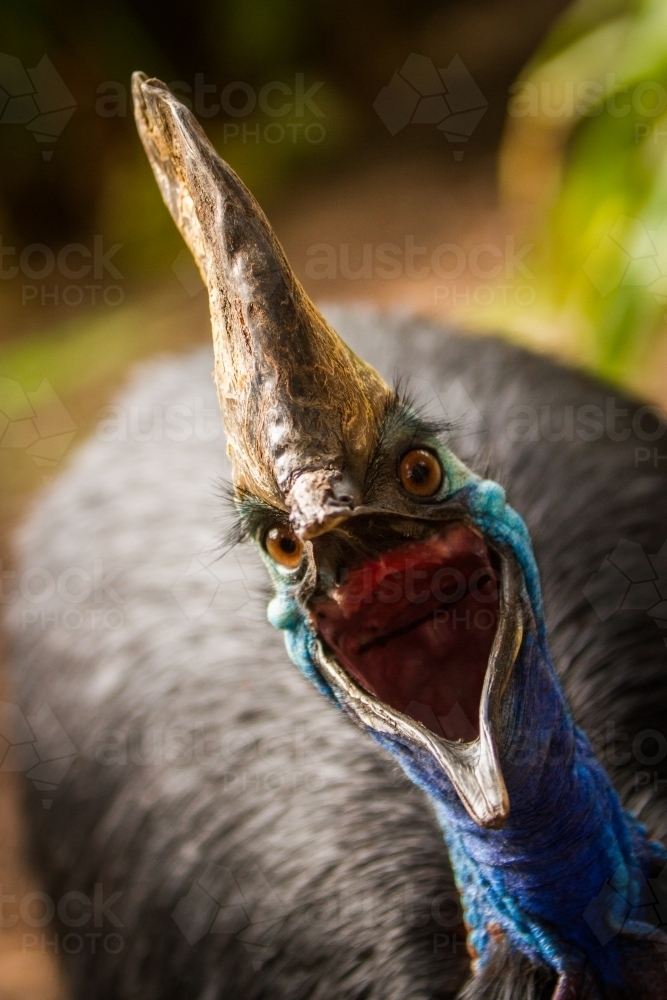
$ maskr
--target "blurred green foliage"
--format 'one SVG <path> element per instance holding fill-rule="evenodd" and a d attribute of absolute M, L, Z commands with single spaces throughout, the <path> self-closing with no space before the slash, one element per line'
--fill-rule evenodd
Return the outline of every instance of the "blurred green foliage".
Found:
<path fill-rule="evenodd" d="M 503 160 L 504 183 L 511 198 L 518 200 L 529 191 L 529 212 L 539 253 L 540 308 L 571 327 L 584 344 L 583 354 L 595 368 L 611 378 L 623 380 L 641 358 L 654 335 L 667 324 L 667 5 L 664 0 L 578 0 L 561 19 L 522 75 L 511 104 Z"/>

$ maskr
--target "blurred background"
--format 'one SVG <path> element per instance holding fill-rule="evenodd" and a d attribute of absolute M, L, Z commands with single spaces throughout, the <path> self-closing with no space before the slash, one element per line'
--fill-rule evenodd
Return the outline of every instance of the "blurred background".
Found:
<path fill-rule="evenodd" d="M 665 406 L 667 397 L 667 0 L 542 0 L 215 0 L 191 0 L 186 6 L 148 0 L 19 4 L 0 0 L 0 573 L 11 573 L 11 534 L 37 488 L 51 480 L 138 360 L 157 353 L 185 350 L 209 338 L 206 294 L 156 187 L 134 128 L 129 77 L 136 68 L 165 80 L 191 107 L 215 145 L 256 195 L 274 225 L 296 272 L 315 301 L 356 300 L 391 309 L 415 310 L 476 331 L 489 329 L 576 363 Z M 0 914 L 0 1000 L 63 996 L 54 952 L 26 946 L 24 915 L 14 925 Z M 37 891 L 23 847 L 17 775 L 0 763 L 0 891 L 20 898 Z"/>

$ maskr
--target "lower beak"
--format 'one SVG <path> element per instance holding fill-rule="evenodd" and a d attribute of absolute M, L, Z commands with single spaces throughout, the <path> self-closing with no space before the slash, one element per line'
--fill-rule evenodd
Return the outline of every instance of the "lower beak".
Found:
<path fill-rule="evenodd" d="M 429 755 L 437 769 L 445 772 L 458 796 L 472 819 L 483 828 L 501 828 L 509 817 L 510 803 L 500 763 L 499 750 L 503 697 L 521 644 L 523 633 L 522 585 L 520 572 L 510 552 L 500 553 L 501 575 L 498 623 L 488 662 L 480 703 L 479 736 L 470 743 L 454 742 L 437 735 L 423 725 L 370 694 L 343 668 L 318 639 L 317 648 L 318 667 L 344 707 L 366 727 L 419 749 Z"/>

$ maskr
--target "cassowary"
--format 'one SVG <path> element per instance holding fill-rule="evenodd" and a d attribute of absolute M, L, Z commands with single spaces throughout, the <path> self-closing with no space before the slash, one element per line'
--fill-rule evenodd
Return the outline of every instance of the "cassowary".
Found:
<path fill-rule="evenodd" d="M 55 585 L 11 602 L 8 618 L 20 708 L 41 739 L 43 758 L 63 761 L 59 782 L 32 781 L 29 801 L 35 852 L 55 914 L 52 930 L 76 998 L 446 999 L 667 998 L 667 854 L 667 763 L 661 753 L 667 698 L 664 637 L 650 615 L 604 602 L 619 578 L 665 587 L 666 474 L 637 467 L 637 449 L 667 430 L 661 416 L 594 380 L 491 338 L 467 338 L 417 320 L 340 309 L 332 317 L 345 342 L 309 302 L 256 202 L 165 85 L 136 74 L 133 89 L 139 131 L 161 191 L 208 285 L 215 347 L 215 380 L 227 436 L 228 461 L 210 414 L 214 405 L 208 352 L 148 366 L 32 514 L 20 537 L 21 570 L 40 569 Z M 221 482 L 232 477 L 234 541 L 255 543 L 220 549 Z M 420 410 L 409 391 L 428 384 L 450 421 Z M 127 417 L 140 411 L 163 419 L 146 432 L 127 433 Z M 406 392 L 388 387 L 397 374 Z"/>

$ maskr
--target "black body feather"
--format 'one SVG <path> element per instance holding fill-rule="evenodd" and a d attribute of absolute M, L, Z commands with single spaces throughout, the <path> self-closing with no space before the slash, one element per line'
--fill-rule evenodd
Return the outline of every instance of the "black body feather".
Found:
<path fill-rule="evenodd" d="M 216 483 L 225 470 L 223 436 L 195 428 L 197 406 L 215 409 L 209 352 L 145 369 L 120 403 L 118 440 L 91 440 L 42 501 L 22 534 L 22 567 L 44 567 L 57 584 L 75 566 L 96 580 L 83 600 L 71 601 L 67 582 L 39 605 L 20 597 L 9 606 L 9 621 L 19 704 L 29 722 L 45 701 L 77 754 L 53 792 L 27 781 L 35 850 L 47 891 L 57 905 L 70 891 L 115 898 L 107 913 L 92 911 L 77 929 L 71 924 L 74 902 L 55 926 L 76 999 L 224 1000 L 432 1000 L 460 995 L 465 1000 L 548 1000 L 555 982 L 501 945 L 485 970 L 470 981 L 461 914 L 441 833 L 426 800 L 383 753 L 300 678 L 264 617 L 268 583 L 255 555 L 241 546 L 218 560 L 215 541 L 223 534 Z M 342 311 L 332 318 L 341 335 L 390 379 L 399 375 L 434 420 L 450 420 L 450 444 L 470 466 L 499 480 L 530 529 L 542 578 L 551 649 L 576 719 L 587 731 L 624 801 L 657 838 L 667 839 L 667 635 L 637 589 L 636 610 L 617 608 L 635 583 L 667 600 L 667 465 L 645 460 L 646 448 L 667 454 L 667 430 L 653 414 L 604 384 L 491 338 L 467 338 L 417 322 Z M 169 407 L 190 407 L 191 435 L 168 433 Z M 132 432 L 132 406 L 150 422 L 140 442 Z M 79 953 L 68 954 L 63 942 L 69 932 L 85 940 Z M 45 744 L 59 739 L 54 721 L 43 723 Z M 98 932 L 95 954 L 84 934 Z M 612 553 L 626 575 L 608 566 Z M 602 432 L 592 429 L 599 408 Z M 163 417 L 158 434 L 154 406 Z"/>

